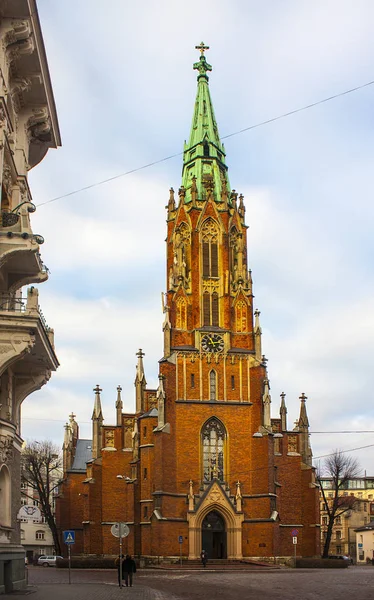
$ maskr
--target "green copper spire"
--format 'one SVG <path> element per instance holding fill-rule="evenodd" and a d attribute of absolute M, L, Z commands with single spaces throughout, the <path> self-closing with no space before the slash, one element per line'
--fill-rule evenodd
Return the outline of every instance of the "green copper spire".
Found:
<path fill-rule="evenodd" d="M 193 65 L 194 69 L 198 71 L 198 85 L 191 130 L 189 141 L 185 143 L 183 160 L 182 185 L 185 189 L 185 202 L 188 203 L 192 201 L 191 188 L 197 189 L 197 200 L 206 200 L 207 192 L 210 189 L 216 202 L 222 202 L 222 193 L 229 195 L 230 186 L 225 161 L 225 153 L 224 146 L 220 140 L 209 89 L 207 72 L 212 70 L 211 65 L 207 63 L 204 52 L 210 48 L 202 43 L 195 48 L 201 51 L 200 60 Z"/>

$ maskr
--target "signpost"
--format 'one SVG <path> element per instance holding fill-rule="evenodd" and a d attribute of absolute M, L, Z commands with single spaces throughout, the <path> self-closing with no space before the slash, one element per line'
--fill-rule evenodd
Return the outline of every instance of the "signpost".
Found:
<path fill-rule="evenodd" d="M 291 534 L 293 539 L 294 551 L 294 566 L 296 569 L 296 549 L 298 541 L 297 538 L 299 532 L 298 529 L 294 528 L 293 530 L 292 528 Z"/>
<path fill-rule="evenodd" d="M 64 543 L 68 546 L 68 565 L 69 565 L 68 569 L 69 575 L 69 584 L 71 584 L 71 545 L 75 543 L 75 531 L 73 530 L 67 530 L 63 532 Z"/>
<path fill-rule="evenodd" d="M 124 522 L 119 522 L 112 525 L 111 530 L 112 535 L 119 538 L 119 577 L 120 581 L 119 582 L 120 588 L 122 588 L 122 538 L 129 536 L 130 531 L 129 527 Z"/>
<path fill-rule="evenodd" d="M 180 547 L 180 565 L 182 568 L 182 552 L 183 536 L 181 535 L 178 536 L 178 540 Z"/>

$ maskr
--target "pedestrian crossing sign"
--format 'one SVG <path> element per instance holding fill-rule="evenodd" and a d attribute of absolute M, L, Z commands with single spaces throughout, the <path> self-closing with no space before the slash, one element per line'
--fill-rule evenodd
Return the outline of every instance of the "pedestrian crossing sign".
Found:
<path fill-rule="evenodd" d="M 74 544 L 75 542 L 75 531 L 73 530 L 68 530 L 63 532 L 64 539 L 64 543 L 67 544 Z"/>

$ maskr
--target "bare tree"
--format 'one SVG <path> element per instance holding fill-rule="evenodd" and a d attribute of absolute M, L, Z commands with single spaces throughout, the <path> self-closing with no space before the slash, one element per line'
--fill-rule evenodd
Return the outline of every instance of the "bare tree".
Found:
<path fill-rule="evenodd" d="M 331 455 L 326 458 L 321 468 L 317 468 L 317 480 L 320 485 L 321 491 L 327 514 L 327 528 L 322 557 L 327 559 L 329 551 L 334 523 L 339 516 L 356 507 L 357 499 L 353 496 L 346 496 L 342 495 L 342 490 L 347 489 L 348 480 L 357 477 L 361 471 L 358 461 L 352 457 L 336 449 Z M 326 497 L 326 490 L 323 486 L 323 478 L 328 478 L 331 482 L 330 495 L 332 491 L 332 497 Z"/>
<path fill-rule="evenodd" d="M 21 463 L 23 481 L 27 483 L 29 487 L 37 492 L 42 512 L 51 531 L 55 549 L 57 555 L 61 554 L 61 550 L 59 538 L 56 525 L 53 503 L 53 492 L 58 487 L 61 474 L 62 460 L 59 448 L 50 441 L 36 442 L 38 441 L 32 441 L 27 443 L 22 452 Z"/>

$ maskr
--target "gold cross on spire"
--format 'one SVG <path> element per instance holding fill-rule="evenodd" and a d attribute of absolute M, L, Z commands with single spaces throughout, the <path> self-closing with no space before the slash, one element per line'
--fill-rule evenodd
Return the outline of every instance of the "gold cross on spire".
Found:
<path fill-rule="evenodd" d="M 200 50 L 201 55 L 203 56 L 205 51 L 208 50 L 209 50 L 209 46 L 206 46 L 203 41 L 202 43 L 201 41 L 200 45 L 196 46 L 195 45 L 195 49 Z"/>

